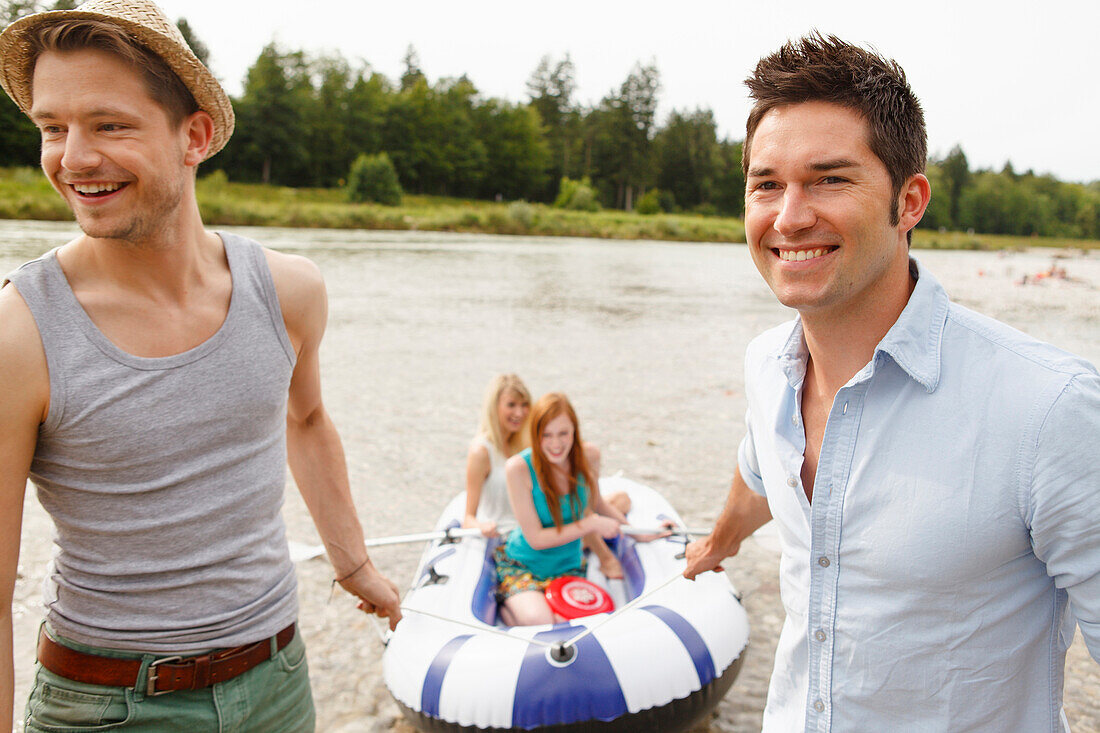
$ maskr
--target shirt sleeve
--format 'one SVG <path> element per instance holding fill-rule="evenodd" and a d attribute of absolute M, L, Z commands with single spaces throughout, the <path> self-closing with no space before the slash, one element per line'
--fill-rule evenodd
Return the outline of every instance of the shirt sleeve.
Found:
<path fill-rule="evenodd" d="M 738 469 L 742 478 L 750 489 L 762 496 L 767 497 L 760 470 L 756 452 L 752 423 L 751 410 L 746 410 L 746 434 L 740 444 L 738 452 Z"/>
<path fill-rule="evenodd" d="M 1031 461 L 1032 466 L 1029 501 L 1031 538 L 1036 556 L 1043 561 L 1056 586 L 1068 592 L 1071 611 L 1075 616 L 1092 657 L 1100 662 L 1100 375 L 1082 374 L 1071 379 L 1055 400 L 1040 426 Z"/>

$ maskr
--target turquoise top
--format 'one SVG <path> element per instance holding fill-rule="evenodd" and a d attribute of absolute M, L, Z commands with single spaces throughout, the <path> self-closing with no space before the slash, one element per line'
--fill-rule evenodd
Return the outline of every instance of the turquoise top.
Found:
<path fill-rule="evenodd" d="M 532 548 L 523 535 L 521 529 L 517 527 L 510 534 L 507 541 L 506 550 L 508 556 L 526 566 L 537 579 L 547 579 L 563 575 L 582 566 L 582 543 L 579 539 L 554 547 L 538 550 Z M 555 527 L 552 516 L 531 461 L 531 449 L 529 448 L 520 453 L 528 467 L 532 485 L 532 497 L 539 520 L 544 528 Z M 588 491 L 582 474 L 578 479 L 579 509 L 582 516 L 588 501 Z M 572 501 L 561 501 L 562 525 L 575 521 L 576 518 L 572 510 Z"/>

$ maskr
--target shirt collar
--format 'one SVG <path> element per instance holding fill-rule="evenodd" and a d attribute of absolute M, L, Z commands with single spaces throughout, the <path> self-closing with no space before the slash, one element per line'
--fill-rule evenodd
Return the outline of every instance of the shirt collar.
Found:
<path fill-rule="evenodd" d="M 942 336 L 950 304 L 948 296 L 940 283 L 916 260 L 910 257 L 910 268 L 917 278 L 916 284 L 907 304 L 900 316 L 876 348 L 876 357 L 879 352 L 886 353 L 912 378 L 931 393 L 937 388 L 940 377 Z"/>
<path fill-rule="evenodd" d="M 902 313 L 876 348 L 875 357 L 881 352 L 887 354 L 913 379 L 930 392 L 936 389 L 940 377 L 942 336 L 950 301 L 942 286 L 916 259 L 910 257 L 910 271 L 916 278 L 915 287 Z M 792 324 L 790 335 L 776 353 L 788 382 L 793 389 L 799 389 L 805 376 L 808 351 L 804 340 L 801 320 L 799 316 Z M 872 357 L 872 370 L 875 361 Z"/>

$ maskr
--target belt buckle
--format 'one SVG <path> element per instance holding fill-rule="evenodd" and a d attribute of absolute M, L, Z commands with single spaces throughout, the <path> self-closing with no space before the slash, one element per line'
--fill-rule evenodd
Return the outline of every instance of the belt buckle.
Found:
<path fill-rule="evenodd" d="M 157 691 L 155 687 L 158 676 L 156 669 L 159 665 L 166 663 L 183 661 L 183 657 L 179 656 L 171 656 L 154 660 L 148 667 L 147 672 L 146 696 L 149 697 L 167 694 L 175 690 L 169 690 Z"/>

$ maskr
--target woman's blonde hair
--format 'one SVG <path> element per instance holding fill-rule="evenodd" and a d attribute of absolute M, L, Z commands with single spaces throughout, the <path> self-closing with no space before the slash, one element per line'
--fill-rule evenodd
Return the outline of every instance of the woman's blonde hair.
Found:
<path fill-rule="evenodd" d="M 527 422 L 509 438 L 506 449 L 499 418 L 499 402 L 502 395 L 508 392 L 514 393 L 530 405 L 531 399 L 530 393 L 520 378 L 514 374 L 499 374 L 491 381 L 485 391 L 478 433 L 485 438 L 503 454 L 511 456 L 528 446 Z"/>

